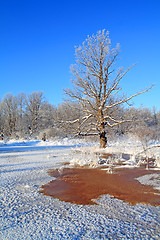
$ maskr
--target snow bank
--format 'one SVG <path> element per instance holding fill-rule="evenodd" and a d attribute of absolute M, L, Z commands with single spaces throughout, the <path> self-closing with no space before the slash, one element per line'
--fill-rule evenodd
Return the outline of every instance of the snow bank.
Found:
<path fill-rule="evenodd" d="M 41 141 L 36 145 L 41 146 L 80 146 L 91 145 L 91 143 L 86 141 L 82 139 L 74 138 L 56 138 L 58 139 L 48 140 L 44 142 L 45 141 Z"/>
<path fill-rule="evenodd" d="M 70 166 L 76 166 L 74 165 L 85 166 L 94 167 L 98 167 L 99 160 L 99 156 L 96 153 L 96 148 L 94 147 L 79 147 L 81 148 L 76 148 L 72 150 L 72 153 L 73 157 L 70 161 Z"/>
<path fill-rule="evenodd" d="M 141 143 L 138 139 L 129 137 L 123 137 L 125 138 L 120 138 L 113 141 L 104 149 L 100 149 L 98 144 L 97 143 L 93 146 L 85 146 L 74 149 L 74 156 L 72 160 L 71 158 L 70 164 L 71 166 L 76 165 L 82 166 L 97 167 L 103 164 L 109 167 L 114 165 L 115 164 L 119 163 L 123 163 L 123 167 L 133 167 L 137 167 L 142 163 L 144 162 L 146 157 L 150 158 L 155 159 L 155 167 L 160 167 L 160 148 L 160 144 L 159 142 L 155 143 L 151 143 L 147 150 L 145 152 Z M 110 154 L 110 155 L 107 159 L 102 156 L 106 154 Z"/>
<path fill-rule="evenodd" d="M 4 146 L 8 146 L 12 147 L 12 146 L 16 147 L 17 146 L 33 146 L 38 144 L 42 141 L 36 140 L 28 140 L 22 139 L 18 140 L 14 139 L 10 139 L 12 140 L 1 140 L 0 143 L 0 147 Z"/>
<path fill-rule="evenodd" d="M 0 146 L 33 146 L 80 146 L 89 145 L 93 145 L 93 143 L 83 140 L 85 139 L 71 138 L 53 138 L 55 139 L 45 141 L 39 140 L 33 140 L 35 139 L 27 140 L 23 139 L 15 140 L 17 139 L 5 140 L 0 140 Z"/>

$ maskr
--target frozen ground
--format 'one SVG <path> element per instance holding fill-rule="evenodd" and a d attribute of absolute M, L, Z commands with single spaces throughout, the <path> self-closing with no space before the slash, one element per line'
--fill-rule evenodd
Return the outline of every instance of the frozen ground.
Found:
<path fill-rule="evenodd" d="M 79 162 L 82 157 L 84 163 L 85 156 L 87 162 L 94 156 L 90 153 L 87 160 L 86 152 L 87 148 L 91 151 L 94 148 L 89 146 L 81 147 L 78 141 L 74 142 L 70 140 L 67 147 L 67 138 L 57 144 L 49 142 L 45 143 L 39 142 L 11 142 L 7 143 L 1 142 L 0 149 L 0 168 L 1 172 L 0 191 L 0 239 L 5 240 L 16 239 L 95 239 L 160 239 L 160 206 L 154 207 L 149 205 L 139 204 L 132 206 L 119 200 L 106 195 L 95 201 L 98 202 L 98 205 L 85 206 L 62 202 L 56 199 L 45 196 L 38 191 L 42 185 L 47 183 L 53 179 L 47 174 L 47 170 L 53 168 L 62 167 L 62 162 L 69 162 L 73 163 L 76 158 Z M 145 182 L 145 178 L 140 180 Z"/>

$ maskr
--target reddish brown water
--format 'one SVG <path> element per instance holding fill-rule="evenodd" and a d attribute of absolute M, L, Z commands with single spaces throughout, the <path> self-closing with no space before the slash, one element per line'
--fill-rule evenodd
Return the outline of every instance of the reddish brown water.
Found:
<path fill-rule="evenodd" d="M 47 184 L 42 186 L 42 190 L 40 192 L 48 196 L 51 196 L 60 200 L 73 203 L 86 205 L 97 204 L 91 199 L 96 199 L 100 196 L 104 194 L 109 194 L 117 198 L 132 204 L 140 203 L 144 203 L 149 204 L 156 206 L 160 205 L 160 195 L 154 193 L 160 193 L 158 190 L 154 190 L 151 186 L 141 185 L 135 178 L 148 174 L 156 173 L 152 170 L 138 169 L 123 169 L 115 170 L 113 174 L 107 173 L 103 170 L 97 169 L 75 168 L 65 168 L 60 172 L 57 170 L 50 170 L 49 172 L 50 176 L 56 177 L 56 179 Z"/>

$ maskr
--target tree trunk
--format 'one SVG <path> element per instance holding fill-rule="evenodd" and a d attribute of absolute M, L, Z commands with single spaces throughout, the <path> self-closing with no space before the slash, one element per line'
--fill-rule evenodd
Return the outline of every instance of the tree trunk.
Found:
<path fill-rule="evenodd" d="M 100 148 L 105 148 L 107 143 L 107 140 L 106 133 L 104 130 L 100 135 Z"/>

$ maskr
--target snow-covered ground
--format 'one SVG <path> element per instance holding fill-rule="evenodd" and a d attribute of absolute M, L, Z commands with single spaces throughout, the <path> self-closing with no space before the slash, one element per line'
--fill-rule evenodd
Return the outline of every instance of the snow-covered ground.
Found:
<path fill-rule="evenodd" d="M 107 161 L 106 161 L 104 165 L 108 166 L 110 165 L 114 165 L 115 161 L 116 163 L 123 162 L 127 168 L 128 167 L 139 167 L 139 165 L 143 162 L 146 157 L 154 159 L 156 159 L 154 165 L 155 169 L 160 169 L 160 142 L 153 143 L 151 142 L 147 148 L 146 146 L 145 152 L 140 140 L 139 142 L 136 138 L 130 137 L 123 137 L 125 138 L 121 138 L 111 141 L 108 146 L 104 149 L 100 149 L 98 144 L 94 145 L 89 148 L 84 145 L 81 147 L 75 148 L 74 153 L 75 153 L 73 157 L 70 162 L 71 165 L 77 165 L 77 164 L 81 166 L 87 165 L 92 167 L 96 167 L 102 164 L 104 161 L 101 156 L 104 154 L 108 153 L 109 154 L 113 154 L 113 156 L 109 157 Z"/>
<path fill-rule="evenodd" d="M 96 201 L 98 205 L 83 206 L 64 202 L 45 196 L 38 192 L 41 186 L 54 179 L 47 174 L 48 169 L 62 167 L 62 163 L 69 162 L 71 166 L 76 161 L 82 164 L 94 163 L 90 165 L 95 166 L 100 159 L 96 153 L 105 150 L 99 150 L 98 145 L 94 147 L 89 144 L 74 140 L 63 139 L 63 140 L 55 142 L 25 141 L 20 141 L 0 142 L 0 168 L 1 172 L 0 191 L 0 239 L 6 240 L 13 239 L 75 239 L 160 239 L 160 206 L 156 207 L 143 204 L 139 204 L 132 206 L 120 200 L 113 198 L 108 195 L 102 196 Z M 115 146 L 111 144 L 105 151 L 119 153 L 122 149 L 127 148 L 125 152 L 130 153 L 132 157 L 137 149 L 134 144 L 130 142 L 121 141 L 121 145 L 118 141 Z M 159 148 L 154 151 L 157 157 L 159 153 Z M 145 179 L 140 180 L 146 183 Z M 133 161 L 132 158 L 127 161 Z"/>

